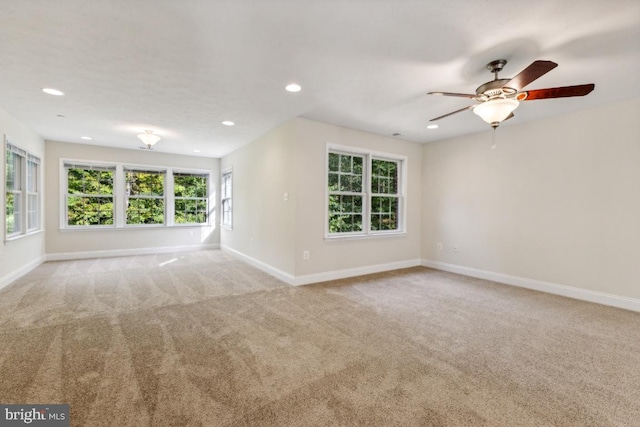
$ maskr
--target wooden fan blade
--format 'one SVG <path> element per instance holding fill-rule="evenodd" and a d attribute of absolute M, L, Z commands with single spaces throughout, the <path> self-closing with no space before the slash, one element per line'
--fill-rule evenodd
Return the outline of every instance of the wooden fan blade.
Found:
<path fill-rule="evenodd" d="M 532 82 L 558 66 L 559 65 L 551 61 L 539 60 L 535 61 L 517 75 L 504 85 L 504 87 L 512 88 L 519 91 Z"/>
<path fill-rule="evenodd" d="M 471 108 L 475 107 L 478 104 L 474 104 L 452 112 L 435 118 L 430 120 L 431 121 L 436 121 L 443 118 L 450 116 L 457 113 L 462 112 Z"/>
<path fill-rule="evenodd" d="M 594 89 L 595 85 L 593 84 L 585 84 L 583 85 L 569 86 L 526 91 L 527 96 L 524 100 L 526 101 L 540 99 L 545 99 L 566 97 L 583 96 L 587 95 Z"/>
<path fill-rule="evenodd" d="M 440 92 L 429 92 L 426 94 L 430 95 L 449 96 L 457 97 L 472 98 L 476 98 L 477 95 L 467 94 L 458 93 Z"/>

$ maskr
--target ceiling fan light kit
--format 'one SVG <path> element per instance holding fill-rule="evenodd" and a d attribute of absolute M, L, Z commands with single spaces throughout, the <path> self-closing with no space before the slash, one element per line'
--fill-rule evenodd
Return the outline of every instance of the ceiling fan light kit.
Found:
<path fill-rule="evenodd" d="M 493 127 L 496 127 L 510 115 L 518 106 L 519 102 L 514 99 L 498 98 L 479 104 L 473 108 L 473 112 L 482 118 L 482 119 Z"/>
<path fill-rule="evenodd" d="M 588 94 L 595 88 L 595 84 L 589 84 L 524 91 L 523 88 L 559 65 L 551 61 L 543 60 L 536 60 L 512 79 L 498 79 L 498 74 L 508 62 L 504 58 L 490 62 L 486 67 L 494 74 L 494 79 L 479 86 L 476 90 L 476 94 L 453 93 L 447 92 L 429 92 L 428 95 L 438 95 L 458 97 L 473 99 L 480 103 L 471 105 L 444 115 L 431 119 L 431 121 L 436 121 L 460 112 L 470 109 L 495 129 L 504 121 L 513 117 L 513 111 L 518 107 L 519 102 L 540 99 L 546 99 L 566 97 L 584 96 Z"/>

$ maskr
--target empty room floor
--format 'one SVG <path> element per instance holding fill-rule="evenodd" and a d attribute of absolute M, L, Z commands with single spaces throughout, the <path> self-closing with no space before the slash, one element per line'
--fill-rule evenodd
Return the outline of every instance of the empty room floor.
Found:
<path fill-rule="evenodd" d="M 640 420 L 640 314 L 420 267 L 294 288 L 217 249 L 196 252 L 44 263 L 0 292 L 0 403 L 69 403 L 72 426 L 584 426 L 633 426 Z"/>

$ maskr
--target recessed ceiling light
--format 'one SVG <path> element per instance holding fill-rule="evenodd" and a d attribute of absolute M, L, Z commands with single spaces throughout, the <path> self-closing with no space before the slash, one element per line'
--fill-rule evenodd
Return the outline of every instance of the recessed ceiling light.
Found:
<path fill-rule="evenodd" d="M 233 126 L 236 124 L 232 121 L 226 120 L 220 123 L 224 124 L 222 125 L 229 126 Z"/>
<path fill-rule="evenodd" d="M 293 83 L 289 83 L 285 88 L 286 91 L 294 93 L 297 92 L 301 91 L 301 87 L 299 84 Z"/>
<path fill-rule="evenodd" d="M 427 129 L 435 129 L 439 128 L 439 125 L 435 124 L 433 124 L 428 126 L 427 125 Z"/>
<path fill-rule="evenodd" d="M 193 152 L 196 153 L 200 153 L 201 151 L 197 149 L 194 149 Z"/>
<path fill-rule="evenodd" d="M 81 139 L 86 140 L 92 140 L 92 137 L 85 136 L 81 136 Z"/>
<path fill-rule="evenodd" d="M 41 90 L 45 93 L 56 96 L 61 96 L 65 95 L 62 91 L 52 88 L 44 88 Z"/>

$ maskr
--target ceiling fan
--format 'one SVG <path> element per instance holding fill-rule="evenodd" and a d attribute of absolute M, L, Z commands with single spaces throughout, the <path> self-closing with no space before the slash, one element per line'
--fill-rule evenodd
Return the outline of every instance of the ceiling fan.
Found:
<path fill-rule="evenodd" d="M 479 86 L 476 90 L 476 94 L 470 94 L 443 92 L 428 92 L 429 95 L 436 95 L 460 97 L 472 99 L 480 103 L 474 104 L 430 120 L 435 121 L 472 108 L 474 112 L 495 129 L 502 122 L 513 117 L 513 112 L 518 106 L 521 101 L 567 97 L 584 96 L 590 93 L 594 88 L 595 84 L 588 84 L 524 91 L 523 88 L 559 65 L 551 61 L 543 60 L 536 60 L 517 75 L 510 79 L 504 79 L 498 78 L 498 73 L 503 69 L 507 62 L 504 58 L 490 62 L 486 67 L 494 74 L 494 80 L 490 81 Z"/>

